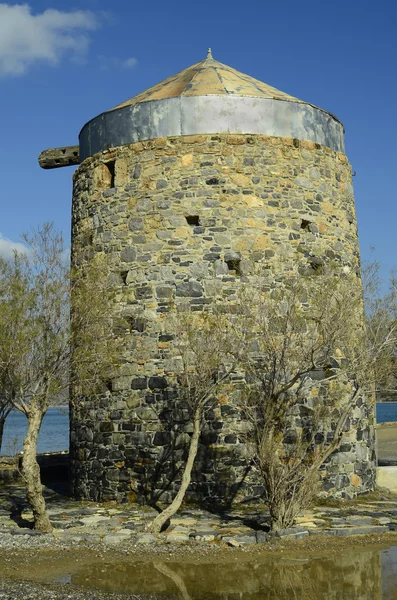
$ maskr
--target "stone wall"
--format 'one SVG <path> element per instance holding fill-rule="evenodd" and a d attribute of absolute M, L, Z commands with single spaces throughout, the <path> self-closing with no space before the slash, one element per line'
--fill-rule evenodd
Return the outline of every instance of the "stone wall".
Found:
<path fill-rule="evenodd" d="M 215 297 L 230 306 L 243 283 L 273 282 L 297 274 L 307 275 L 316 271 L 327 259 L 359 274 L 359 255 L 351 172 L 346 156 L 313 143 L 284 138 L 224 134 L 162 138 L 112 149 L 85 160 L 74 174 L 72 260 L 77 264 L 96 252 L 106 254 L 117 295 L 116 310 L 124 319 L 129 331 L 125 335 L 125 362 L 110 386 L 110 392 L 71 411 L 71 458 L 75 495 L 95 499 L 152 499 L 160 494 L 166 502 L 178 486 L 177 470 L 186 451 L 190 429 L 184 412 L 176 407 L 176 392 L 170 384 L 177 368 L 167 327 L 167 314 L 173 303 L 188 302 L 192 311 L 209 310 Z M 224 399 L 212 412 L 202 440 L 192 492 L 213 501 L 259 495 L 263 491 L 250 472 L 238 408 Z M 360 398 L 347 427 L 346 438 L 340 452 L 325 466 L 325 489 L 331 492 L 341 491 L 349 495 L 372 488 L 375 468 L 373 409 Z"/>

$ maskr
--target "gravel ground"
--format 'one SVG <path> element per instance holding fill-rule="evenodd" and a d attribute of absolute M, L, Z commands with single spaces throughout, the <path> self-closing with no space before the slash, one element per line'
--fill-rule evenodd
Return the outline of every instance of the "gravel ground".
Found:
<path fill-rule="evenodd" d="M 159 600 L 159 596 L 153 595 L 144 597 L 132 594 L 110 594 L 101 592 L 97 590 L 87 590 L 81 591 L 65 587 L 41 585 L 25 582 L 9 580 L 0 580 L 0 600 L 128 600 Z M 160 600 L 167 600 L 167 597 L 162 595 Z"/>

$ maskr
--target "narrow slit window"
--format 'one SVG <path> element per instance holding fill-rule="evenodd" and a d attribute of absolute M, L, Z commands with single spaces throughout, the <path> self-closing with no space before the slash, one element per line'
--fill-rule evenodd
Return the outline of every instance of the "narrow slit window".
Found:
<path fill-rule="evenodd" d="M 186 216 L 186 220 L 189 225 L 194 226 L 199 226 L 200 224 L 200 219 L 198 215 L 188 215 L 190 216 Z"/>
<path fill-rule="evenodd" d="M 114 188 L 115 186 L 115 161 L 110 161 L 106 163 L 105 164 L 105 168 L 107 169 L 108 173 L 107 181 L 108 183 L 108 188 Z"/>

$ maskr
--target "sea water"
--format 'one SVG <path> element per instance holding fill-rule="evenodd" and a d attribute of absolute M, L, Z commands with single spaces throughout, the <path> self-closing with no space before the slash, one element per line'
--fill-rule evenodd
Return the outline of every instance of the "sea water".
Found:
<path fill-rule="evenodd" d="M 397 402 L 378 402 L 376 405 L 376 417 L 377 423 L 393 422 L 397 422 Z"/>
<path fill-rule="evenodd" d="M 69 449 L 69 412 L 66 406 L 61 408 L 49 408 L 43 420 L 38 441 L 38 453 L 60 451 Z M 7 418 L 4 433 L 2 447 L 0 453 L 2 455 L 14 455 L 21 452 L 23 442 L 27 429 L 27 420 L 24 414 L 18 411 L 12 411 Z"/>

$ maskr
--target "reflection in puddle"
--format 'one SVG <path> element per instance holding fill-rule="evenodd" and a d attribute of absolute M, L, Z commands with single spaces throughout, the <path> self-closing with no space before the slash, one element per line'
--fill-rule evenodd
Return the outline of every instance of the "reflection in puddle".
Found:
<path fill-rule="evenodd" d="M 383 598 L 386 600 L 397 600 L 397 547 L 394 546 L 382 551 L 381 556 L 382 584 Z"/>
<path fill-rule="evenodd" d="M 264 557 L 251 561 L 220 563 L 194 564 L 188 556 L 185 563 L 160 560 L 150 563 L 144 562 L 122 563 L 116 565 L 87 567 L 71 576 L 73 585 L 115 592 L 126 592 L 143 596 L 153 594 L 177 600 L 363 600 L 397 600 L 397 546 L 384 552 L 365 550 L 327 557 L 304 559 L 271 559 Z"/>

